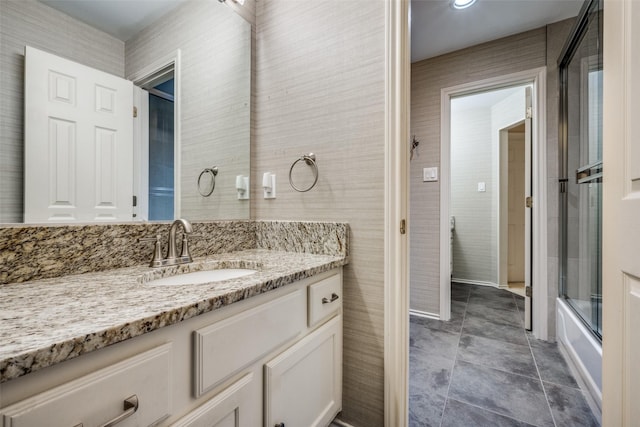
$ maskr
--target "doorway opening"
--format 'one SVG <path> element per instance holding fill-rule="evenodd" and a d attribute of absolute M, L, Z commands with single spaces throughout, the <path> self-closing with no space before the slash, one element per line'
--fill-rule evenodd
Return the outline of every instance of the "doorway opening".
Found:
<path fill-rule="evenodd" d="M 180 70 L 179 66 L 180 50 L 159 60 L 129 77 L 134 82 L 134 100 L 137 110 L 137 118 L 134 124 L 134 171 L 135 219 L 140 220 L 171 220 L 180 216 L 180 106 Z"/>
<path fill-rule="evenodd" d="M 465 284 L 508 289 L 511 282 L 513 289 L 521 289 L 521 297 L 526 297 L 525 288 L 530 287 L 531 256 L 530 252 L 531 222 L 525 204 L 526 198 L 531 196 L 531 155 L 531 116 L 530 112 L 531 84 L 489 90 L 452 97 L 450 103 L 450 173 L 451 251 L 451 283 Z M 524 303 L 525 323 L 530 330 L 531 304 Z"/>
<path fill-rule="evenodd" d="M 171 73 L 170 79 L 147 89 L 149 96 L 148 120 L 149 124 L 148 175 L 148 220 L 172 220 L 174 216 L 174 196 L 175 192 L 174 171 L 174 84 L 173 72 Z"/>
<path fill-rule="evenodd" d="M 538 339 L 547 339 L 546 191 L 545 100 L 545 67 L 441 90 L 441 155 L 440 248 L 440 320 L 449 320 L 451 316 L 451 282 L 462 283 L 508 289 L 509 229 L 508 180 L 504 179 L 508 171 L 509 130 L 517 140 L 516 131 L 525 122 L 525 143 L 531 148 L 525 148 L 525 198 L 518 202 L 530 207 L 525 209 L 524 253 L 524 278 L 531 284 L 524 301 L 525 323 Z M 513 221 L 512 230 L 522 226 Z M 456 138 L 462 138 L 462 142 L 455 143 Z M 519 107 L 512 106 L 519 99 Z M 531 306 L 532 298 L 537 302 Z"/>

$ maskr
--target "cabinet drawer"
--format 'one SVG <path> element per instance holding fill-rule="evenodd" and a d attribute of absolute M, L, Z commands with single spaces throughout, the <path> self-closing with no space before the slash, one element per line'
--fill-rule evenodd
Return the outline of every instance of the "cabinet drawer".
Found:
<path fill-rule="evenodd" d="M 137 410 L 129 409 L 130 415 L 118 423 L 117 427 L 151 425 L 170 415 L 170 358 L 171 344 L 166 344 L 161 346 L 29 398 L 0 410 L 4 427 L 60 426 L 67 427 L 82 425 L 86 427 L 102 425 L 121 416 L 125 411 L 124 400 L 136 395 L 138 402 Z"/>
<path fill-rule="evenodd" d="M 342 305 L 342 281 L 341 274 L 337 274 L 310 285 L 308 288 L 309 299 L 308 300 L 309 307 L 308 314 L 308 323 L 309 327 L 313 327 L 320 322 L 338 311 Z"/>
<path fill-rule="evenodd" d="M 305 329 L 305 295 L 303 289 L 299 289 L 275 300 L 206 327 L 194 332 L 194 351 L 195 355 L 194 380 L 194 393 L 197 398 L 215 387 L 223 381 L 283 344 L 299 335 Z"/>

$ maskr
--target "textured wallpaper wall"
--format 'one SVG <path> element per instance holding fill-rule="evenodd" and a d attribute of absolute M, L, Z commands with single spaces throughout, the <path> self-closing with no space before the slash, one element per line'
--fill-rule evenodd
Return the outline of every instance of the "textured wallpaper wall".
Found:
<path fill-rule="evenodd" d="M 383 426 L 384 398 L 384 324 L 384 195 L 383 180 L 384 174 L 385 30 L 385 0 L 329 0 L 318 2 L 264 0 L 258 2 L 256 22 L 256 118 L 252 158 L 253 204 L 255 219 L 335 220 L 348 222 L 351 230 L 350 247 L 350 264 L 344 269 L 344 407 L 342 419 L 358 427 Z M 307 193 L 298 193 L 289 186 L 287 175 L 293 161 L 308 152 L 316 152 L 319 175 L 317 186 Z M 268 170 L 277 176 L 277 199 L 262 199 L 261 177 Z M 297 185 L 303 185 L 311 180 L 311 168 L 299 163 L 294 172 Z"/>

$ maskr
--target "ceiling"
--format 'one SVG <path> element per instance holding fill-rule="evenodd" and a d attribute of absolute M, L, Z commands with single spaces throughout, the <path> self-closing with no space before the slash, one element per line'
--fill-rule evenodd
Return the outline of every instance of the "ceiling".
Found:
<path fill-rule="evenodd" d="M 480 0 L 468 9 L 456 10 L 450 6 L 450 0 L 411 0 L 412 14 L 411 24 L 412 32 L 412 62 L 443 54 L 484 42 L 536 28 L 577 15 L 584 0 Z M 44 3 L 119 39 L 125 41 L 167 12 L 187 0 L 39 0 Z"/>
<path fill-rule="evenodd" d="M 471 46 L 533 29 L 577 15 L 584 0 L 479 0 L 467 9 L 457 10 L 450 6 L 450 0 L 411 0 L 411 57 L 414 62 Z"/>
<path fill-rule="evenodd" d="M 43 3 L 109 34 L 123 41 L 127 40 L 144 28 L 186 0 L 39 0 Z"/>

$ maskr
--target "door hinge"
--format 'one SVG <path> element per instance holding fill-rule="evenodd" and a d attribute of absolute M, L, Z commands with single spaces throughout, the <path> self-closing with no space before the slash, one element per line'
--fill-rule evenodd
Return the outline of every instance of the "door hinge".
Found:
<path fill-rule="evenodd" d="M 136 118 L 138 117 L 138 110 L 136 106 L 133 106 L 133 117 Z"/>
<path fill-rule="evenodd" d="M 532 107 L 527 107 L 526 110 L 526 119 L 531 119 L 533 115 L 532 111 Z"/>
<path fill-rule="evenodd" d="M 406 234 L 406 220 L 404 219 L 403 218 L 400 222 L 400 233 L 402 234 Z"/>
<path fill-rule="evenodd" d="M 526 207 L 528 208 L 532 208 L 533 202 L 532 203 L 532 198 L 531 196 L 527 196 L 525 202 Z"/>
<path fill-rule="evenodd" d="M 136 207 L 137 205 L 137 197 L 138 196 L 134 195 L 132 197 L 132 206 Z"/>
<path fill-rule="evenodd" d="M 560 188 L 559 191 L 561 193 L 566 193 L 568 180 L 567 178 L 562 178 L 564 179 L 559 179 Z"/>
<path fill-rule="evenodd" d="M 526 286 L 525 289 L 525 293 L 526 297 L 531 298 L 532 296 L 532 287 L 530 286 Z"/>

